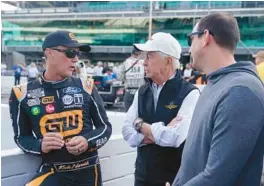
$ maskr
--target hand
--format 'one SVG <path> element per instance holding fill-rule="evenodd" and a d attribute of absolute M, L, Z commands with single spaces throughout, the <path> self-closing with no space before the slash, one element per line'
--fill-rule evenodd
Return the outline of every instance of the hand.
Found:
<path fill-rule="evenodd" d="M 145 136 L 142 142 L 144 144 L 155 144 L 155 142 L 149 138 Z"/>
<path fill-rule="evenodd" d="M 176 125 L 182 121 L 183 117 L 177 116 L 176 117 L 172 119 L 172 121 L 166 126 L 171 127 L 176 127 Z"/>
<path fill-rule="evenodd" d="M 166 182 L 165 186 L 170 186 L 170 183 L 168 182 Z"/>
<path fill-rule="evenodd" d="M 62 135 L 59 133 L 46 133 L 43 137 L 41 145 L 41 151 L 45 153 L 49 153 L 52 150 L 57 150 L 61 149 L 64 145 L 64 143 Z"/>
<path fill-rule="evenodd" d="M 68 151 L 70 153 L 74 155 L 78 155 L 88 150 L 88 143 L 87 139 L 86 139 L 82 136 L 77 136 L 73 137 L 70 141 L 66 143 L 66 148 Z"/>

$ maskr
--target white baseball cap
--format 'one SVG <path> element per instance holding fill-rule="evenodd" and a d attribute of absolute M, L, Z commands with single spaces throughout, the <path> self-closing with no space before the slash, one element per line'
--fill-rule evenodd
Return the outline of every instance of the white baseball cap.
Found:
<path fill-rule="evenodd" d="M 182 49 L 179 43 L 171 34 L 162 32 L 158 32 L 158 33 L 153 34 L 149 40 L 144 44 L 134 44 L 135 48 L 136 47 L 140 50 L 150 52 L 159 51 L 173 57 L 177 59 L 180 59 Z"/>

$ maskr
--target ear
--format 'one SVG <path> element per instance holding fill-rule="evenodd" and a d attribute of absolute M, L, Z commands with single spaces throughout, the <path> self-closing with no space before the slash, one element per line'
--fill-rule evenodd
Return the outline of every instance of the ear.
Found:
<path fill-rule="evenodd" d="M 52 50 L 48 48 L 45 50 L 45 56 L 46 54 L 47 58 L 52 58 Z"/>
<path fill-rule="evenodd" d="M 169 56 L 167 59 L 167 61 L 166 65 L 171 66 L 173 65 L 173 58 Z"/>
<path fill-rule="evenodd" d="M 202 46 L 204 47 L 208 45 L 209 45 L 209 44 L 211 41 L 211 35 L 210 35 L 208 30 L 203 31 L 206 32 L 204 34 L 203 45 Z"/>

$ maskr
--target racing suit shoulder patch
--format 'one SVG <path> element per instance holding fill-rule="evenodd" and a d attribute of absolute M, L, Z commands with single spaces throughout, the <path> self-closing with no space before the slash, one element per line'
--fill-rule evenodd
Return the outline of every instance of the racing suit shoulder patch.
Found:
<path fill-rule="evenodd" d="M 85 80 L 83 79 L 81 79 L 83 87 L 83 88 L 87 93 L 91 95 L 93 90 L 94 82 L 95 81 L 91 78 Z"/>
<path fill-rule="evenodd" d="M 19 100 L 17 101 L 20 101 L 25 98 L 27 90 L 26 91 L 27 87 L 27 84 L 19 84 L 21 85 L 17 85 L 13 87 L 13 90 L 15 94 L 17 99 Z"/>

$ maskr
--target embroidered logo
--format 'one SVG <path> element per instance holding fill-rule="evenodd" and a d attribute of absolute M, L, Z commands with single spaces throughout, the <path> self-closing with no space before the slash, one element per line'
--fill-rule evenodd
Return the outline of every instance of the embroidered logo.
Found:
<path fill-rule="evenodd" d="M 69 33 L 69 36 L 72 40 L 76 40 L 76 38 L 74 34 L 73 33 Z"/>
<path fill-rule="evenodd" d="M 65 105 L 70 105 L 73 101 L 73 97 L 69 95 L 64 95 L 66 96 L 63 96 L 62 100 Z"/>
<path fill-rule="evenodd" d="M 68 88 L 64 88 L 63 91 L 65 94 L 75 94 L 81 92 L 81 89 L 77 87 L 66 87 Z"/>
<path fill-rule="evenodd" d="M 176 105 L 172 102 L 171 102 L 167 105 L 165 105 L 165 107 L 171 110 L 172 109 L 174 109 L 178 107 L 177 105 Z"/>
<path fill-rule="evenodd" d="M 40 108 L 36 106 L 34 106 L 33 108 L 32 106 L 31 112 L 34 116 L 35 114 L 35 116 L 40 114 Z"/>
<path fill-rule="evenodd" d="M 53 104 L 48 104 L 46 107 L 46 112 L 49 113 L 53 113 L 55 110 L 55 108 Z"/>
<path fill-rule="evenodd" d="M 54 102 L 54 96 L 49 96 L 47 97 L 43 97 L 42 100 L 42 104 L 49 104 Z"/>
<path fill-rule="evenodd" d="M 33 106 L 40 105 L 40 101 L 39 98 L 34 98 L 36 99 L 28 99 L 27 103 L 29 107 L 30 105 L 30 107 Z"/>

